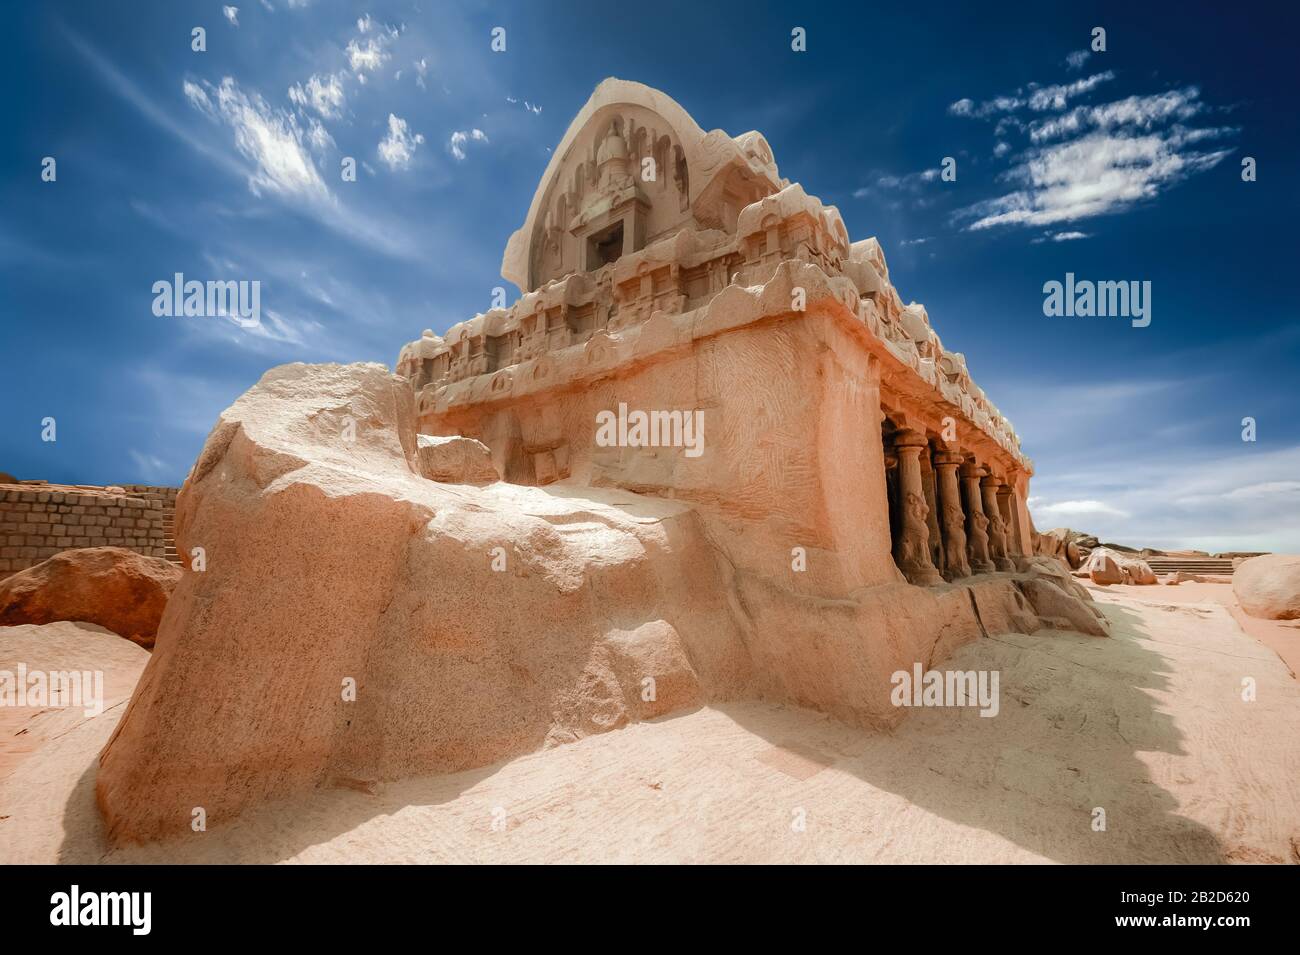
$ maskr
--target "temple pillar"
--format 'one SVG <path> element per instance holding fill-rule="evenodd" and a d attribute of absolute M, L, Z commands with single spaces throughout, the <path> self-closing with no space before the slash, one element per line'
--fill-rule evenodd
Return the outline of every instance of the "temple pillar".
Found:
<path fill-rule="evenodd" d="M 919 456 L 919 463 L 923 490 L 928 510 L 927 516 L 928 544 L 932 564 L 946 580 L 944 554 L 941 530 L 939 520 L 939 508 L 937 502 L 937 489 L 935 485 L 935 473 L 931 460 L 930 447 L 926 447 Z"/>
<path fill-rule="evenodd" d="M 1027 558 L 1023 551 L 1018 510 L 1014 497 L 1014 488 L 1009 484 L 1003 483 L 997 490 L 997 498 L 1000 512 L 1006 529 L 1007 543 L 1007 557 L 1018 570 L 1024 571 L 1028 565 Z"/>
<path fill-rule="evenodd" d="M 922 482 L 919 458 L 922 450 L 928 448 L 928 442 L 924 435 L 905 429 L 896 435 L 894 445 L 898 458 L 899 527 L 893 550 L 895 562 L 908 581 L 919 586 L 942 583 L 942 578 L 932 563 L 929 548 L 928 510 Z"/>
<path fill-rule="evenodd" d="M 952 452 L 942 451 L 935 454 L 933 460 L 936 477 L 938 505 L 942 518 L 942 536 L 944 548 L 944 575 L 949 581 L 970 576 L 971 572 L 967 554 L 967 540 L 964 527 L 965 517 L 961 502 L 957 471 L 963 460 L 960 455 Z"/>
<path fill-rule="evenodd" d="M 997 569 L 990 558 L 988 532 L 989 522 L 984 513 L 980 484 L 981 479 L 986 473 L 985 468 L 969 462 L 961 466 L 962 483 L 965 491 L 967 524 L 966 528 L 970 565 L 974 573 L 985 573 L 992 572 Z"/>
<path fill-rule="evenodd" d="M 999 507 L 997 492 L 1002 483 L 1001 479 L 989 474 L 980 481 L 985 513 L 989 523 L 988 531 L 990 555 L 998 571 L 1015 572 L 1016 565 L 1009 559 L 1007 549 L 1007 526 L 1002 517 Z"/>

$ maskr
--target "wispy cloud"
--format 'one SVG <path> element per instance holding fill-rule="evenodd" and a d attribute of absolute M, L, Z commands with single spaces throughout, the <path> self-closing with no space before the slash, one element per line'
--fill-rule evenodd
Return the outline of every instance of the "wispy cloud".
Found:
<path fill-rule="evenodd" d="M 949 105 L 949 112 L 958 116 L 980 118 L 987 118 L 1000 113 L 1010 113 L 1025 109 L 1035 112 L 1064 109 L 1070 100 L 1092 91 L 1100 85 L 1114 79 L 1114 71 L 1105 71 L 1070 83 L 1042 85 L 1031 83 L 1012 94 L 1000 95 L 976 105 L 971 98 L 962 98 Z"/>
<path fill-rule="evenodd" d="M 1051 226 L 1118 212 L 1150 199 L 1192 175 L 1210 169 L 1230 154 L 1232 148 L 1205 148 L 1203 144 L 1229 136 L 1237 131 L 1226 127 L 1190 127 L 1186 124 L 1210 111 L 1194 85 L 1149 95 L 1134 95 L 1103 103 L 1071 105 L 1071 101 L 1088 95 L 1115 77 L 1110 70 L 1068 83 L 1030 84 L 1012 94 L 988 99 L 977 106 L 969 97 L 956 101 L 948 108 L 953 115 L 981 119 L 998 116 L 994 157 L 999 158 L 1013 152 L 1008 138 L 1026 134 L 1029 145 L 998 178 L 1014 186 L 1009 192 L 963 207 L 953 218 L 973 231 L 1002 226 Z M 1078 231 L 1068 231 L 1050 237 L 1056 242 L 1085 236 Z M 1085 58 L 1073 57 L 1080 65 Z"/>
<path fill-rule="evenodd" d="M 1078 71 L 1082 69 L 1086 62 L 1092 55 L 1090 50 L 1086 49 L 1070 52 L 1066 58 L 1065 62 L 1068 70 L 1073 71 Z"/>
<path fill-rule="evenodd" d="M 247 180 L 250 190 L 259 196 L 267 192 L 319 202 L 330 199 L 329 191 L 307 152 L 300 127 L 293 113 L 270 106 L 256 93 L 249 94 L 243 91 L 232 77 L 226 77 L 216 86 L 185 81 L 183 90 L 194 106 L 207 115 L 218 118 L 234 131 L 236 149 L 256 167 Z"/>
<path fill-rule="evenodd" d="M 406 121 L 390 113 L 388 119 L 388 132 L 378 145 L 379 158 L 392 170 L 409 168 L 417 146 L 425 142 L 422 134 L 411 134 Z"/>
<path fill-rule="evenodd" d="M 341 116 L 346 98 L 342 83 L 342 74 L 335 73 L 326 75 L 314 74 L 303 84 L 295 84 L 288 89 L 289 99 L 299 107 L 312 109 L 324 119 L 336 119 Z"/>
<path fill-rule="evenodd" d="M 223 15 L 232 26 L 239 27 L 238 16 L 238 8 L 230 5 L 222 5 L 222 11 Z"/>
<path fill-rule="evenodd" d="M 449 150 L 457 161 L 463 161 L 468 157 L 465 148 L 466 144 L 472 141 L 477 142 L 488 143 L 488 137 L 481 129 L 475 128 L 467 131 L 456 131 L 451 135 L 448 145 Z"/>

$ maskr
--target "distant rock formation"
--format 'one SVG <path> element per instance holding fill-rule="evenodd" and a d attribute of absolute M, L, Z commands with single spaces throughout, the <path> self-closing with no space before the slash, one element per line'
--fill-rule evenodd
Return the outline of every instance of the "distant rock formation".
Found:
<path fill-rule="evenodd" d="M 145 556 L 116 546 L 67 550 L 0 581 L 0 626 L 50 623 L 60 621 L 84 621 L 104 627 L 148 649 L 152 647 L 167 601 L 182 573 L 179 568 L 163 559 Z"/>
<path fill-rule="evenodd" d="M 1056 558 L 1063 561 L 1071 570 L 1079 569 L 1093 548 L 1098 546 L 1097 538 L 1069 528 L 1057 528 L 1040 533 L 1034 533 L 1033 544 L 1034 554 Z"/>
<path fill-rule="evenodd" d="M 1121 553 L 1108 547 L 1099 547 L 1092 550 L 1079 571 L 1095 583 L 1104 585 L 1119 584 L 1153 585 L 1159 582 L 1151 568 L 1144 560 Z"/>

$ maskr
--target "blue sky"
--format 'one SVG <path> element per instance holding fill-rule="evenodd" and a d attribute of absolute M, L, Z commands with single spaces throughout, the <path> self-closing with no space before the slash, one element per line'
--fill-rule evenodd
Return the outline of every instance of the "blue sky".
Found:
<path fill-rule="evenodd" d="M 0 207 L 0 303 L 4 347 L 0 468 L 22 477 L 84 483 L 181 483 L 219 413 L 271 366 L 288 361 L 394 361 L 399 347 L 428 326 L 439 332 L 489 306 L 506 238 L 521 222 L 552 147 L 602 77 L 635 79 L 669 92 L 707 129 L 764 132 L 784 175 L 840 209 L 853 239 L 879 236 L 902 298 L 924 302 L 946 347 L 964 352 L 974 377 L 1014 423 L 1036 465 L 1032 506 L 1039 528 L 1070 525 L 1125 544 L 1300 551 L 1300 324 L 1296 315 L 1296 15 L 1211 5 L 1081 4 L 1066 13 L 999 3 L 949 11 L 941 4 L 652 4 L 633 14 L 602 3 L 473 3 L 240 0 L 233 3 L 100 1 L 10 6 Z M 263 325 L 250 331 L 221 319 L 155 317 L 152 284 L 179 272 L 190 278 L 261 280 Z M 1042 284 L 1070 272 L 1083 279 L 1151 281 L 1152 324 L 1136 329 L 1125 319 L 1045 317 Z M 1094 26 L 1106 28 L 1106 52 L 1088 52 Z M 357 159 L 357 182 L 341 181 L 341 157 Z M 944 156 L 956 159 L 956 182 L 935 175 Z M 1242 182 L 1241 160 L 1256 158 L 1258 181 Z M 206 53 L 191 50 L 192 27 L 206 28 Z M 493 27 L 506 28 L 506 52 L 489 49 Z M 57 442 L 40 440 L 44 417 L 57 419 Z M 807 52 L 789 49 L 795 26 L 807 30 Z M 1241 441 L 1243 417 L 1257 420 L 1257 442 Z M 57 159 L 57 180 L 40 180 L 44 156 Z"/>

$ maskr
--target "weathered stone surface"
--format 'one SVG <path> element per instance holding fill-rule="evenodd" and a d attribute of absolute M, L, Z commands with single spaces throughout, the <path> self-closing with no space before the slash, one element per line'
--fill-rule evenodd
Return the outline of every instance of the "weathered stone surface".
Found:
<path fill-rule="evenodd" d="M 1232 580 L 1233 592 L 1244 611 L 1254 617 L 1281 620 L 1300 619 L 1300 555 L 1268 554 L 1247 559 L 1235 568 Z"/>
<path fill-rule="evenodd" d="M 1098 547 L 1091 551 L 1081 570 L 1097 584 L 1123 584 L 1154 585 L 1159 581 L 1151 568 L 1145 561 L 1130 554 L 1122 553 L 1107 547 Z"/>
<path fill-rule="evenodd" d="M 1033 554 L 1057 558 L 1067 564 L 1071 570 L 1080 568 L 1087 554 L 1097 543 L 1096 537 L 1068 528 L 1055 528 L 1044 532 L 1035 534 L 1033 542 Z"/>
<path fill-rule="evenodd" d="M 1112 554 L 1102 550 L 1092 552 L 1081 570 L 1095 583 L 1104 585 L 1121 584 L 1125 582 L 1124 574 L 1119 564 Z"/>
<path fill-rule="evenodd" d="M 418 461 L 421 475 L 427 479 L 446 483 L 479 485 L 499 481 L 500 477 L 492 463 L 490 451 L 483 443 L 474 439 L 457 436 L 434 436 L 418 434 Z"/>
<path fill-rule="evenodd" d="M 1057 629 L 1065 629 L 1095 636 L 1108 636 L 1108 630 L 1103 620 L 1078 598 L 1068 594 L 1053 582 L 1044 578 L 1032 578 L 1019 583 L 1020 588 L 1032 605 L 1035 614 Z"/>
<path fill-rule="evenodd" d="M 1125 577 L 1125 583 L 1139 585 L 1153 585 L 1158 583 L 1157 577 L 1145 560 L 1137 559 L 1131 559 L 1123 563 L 1121 567 Z"/>
<path fill-rule="evenodd" d="M 58 621 L 83 621 L 100 625 L 144 647 L 152 647 L 166 603 L 181 574 L 179 568 L 159 558 L 143 556 L 120 547 L 97 547 L 64 551 L 0 582 L 0 626 L 52 623 Z"/>

